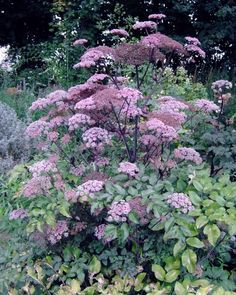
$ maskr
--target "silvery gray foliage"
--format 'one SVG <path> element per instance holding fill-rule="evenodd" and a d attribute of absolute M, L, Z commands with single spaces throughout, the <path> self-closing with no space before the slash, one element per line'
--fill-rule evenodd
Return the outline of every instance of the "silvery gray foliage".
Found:
<path fill-rule="evenodd" d="M 16 164 L 20 162 L 26 161 L 29 155 L 30 151 L 30 147 L 25 135 L 25 124 L 17 118 L 16 112 L 11 108 L 5 104 L 0 102 L 0 173 L 4 173 L 10 169 Z"/>

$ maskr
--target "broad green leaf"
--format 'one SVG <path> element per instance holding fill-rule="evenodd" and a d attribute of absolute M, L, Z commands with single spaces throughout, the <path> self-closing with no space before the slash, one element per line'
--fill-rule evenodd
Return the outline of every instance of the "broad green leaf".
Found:
<path fill-rule="evenodd" d="M 187 292 L 185 288 L 181 283 L 177 282 L 175 284 L 174 290 L 176 295 L 185 295 Z"/>
<path fill-rule="evenodd" d="M 202 199 L 199 197 L 197 193 L 193 191 L 189 191 L 188 194 L 192 203 L 196 206 L 197 206 L 201 203 Z"/>
<path fill-rule="evenodd" d="M 139 221 L 138 216 L 136 212 L 132 211 L 133 212 L 129 213 L 128 217 L 130 221 L 131 221 L 136 224 L 139 224 Z"/>
<path fill-rule="evenodd" d="M 186 243 L 180 240 L 175 244 L 175 245 L 173 249 L 173 254 L 175 257 L 185 249 L 186 245 Z"/>
<path fill-rule="evenodd" d="M 164 281 L 166 273 L 164 269 L 159 265 L 155 264 L 156 265 L 152 265 L 152 270 L 154 273 L 156 278 L 161 281 Z"/>
<path fill-rule="evenodd" d="M 69 213 L 69 205 L 68 204 L 64 204 L 59 207 L 59 212 L 64 216 L 68 218 L 70 218 L 71 217 Z"/>
<path fill-rule="evenodd" d="M 183 266 L 187 268 L 188 272 L 193 273 L 195 271 L 196 267 L 197 257 L 196 253 L 192 250 L 190 249 L 188 249 L 184 251 L 181 258 L 182 258 L 182 262 Z"/>
<path fill-rule="evenodd" d="M 203 187 L 200 182 L 199 182 L 195 180 L 193 180 L 192 184 L 193 182 L 193 185 L 197 191 L 202 192 L 203 191 Z"/>
<path fill-rule="evenodd" d="M 91 273 L 96 274 L 100 272 L 101 268 L 101 262 L 96 258 L 98 257 L 94 256 L 93 257 L 90 263 L 88 268 Z"/>
<path fill-rule="evenodd" d="M 171 283 L 175 281 L 178 277 L 180 273 L 180 270 L 172 270 L 168 272 L 165 277 L 165 281 L 169 283 Z"/>
<path fill-rule="evenodd" d="M 204 247 L 204 243 L 197 238 L 196 237 L 192 237 L 190 238 L 189 238 L 186 240 L 187 244 L 193 247 L 198 248 L 202 248 Z"/>
<path fill-rule="evenodd" d="M 204 231 L 203 231 L 205 235 L 207 235 L 209 241 L 211 245 L 215 246 L 215 245 L 217 241 L 220 236 L 220 232 L 221 233 L 218 227 L 216 226 L 218 225 L 213 224 L 209 224 L 204 227 Z"/>
<path fill-rule="evenodd" d="M 127 223 L 123 223 L 122 226 L 121 225 L 119 232 L 120 230 L 121 238 L 122 242 L 123 242 L 128 238 L 129 234 L 129 228 Z"/>
<path fill-rule="evenodd" d="M 77 294 L 80 290 L 80 281 L 75 279 L 73 279 L 70 284 L 71 286 L 71 290 L 73 294 Z"/>
<path fill-rule="evenodd" d="M 199 229 L 205 225 L 207 224 L 208 220 L 209 219 L 205 216 L 199 216 L 196 221 L 196 225 L 198 229 Z"/>

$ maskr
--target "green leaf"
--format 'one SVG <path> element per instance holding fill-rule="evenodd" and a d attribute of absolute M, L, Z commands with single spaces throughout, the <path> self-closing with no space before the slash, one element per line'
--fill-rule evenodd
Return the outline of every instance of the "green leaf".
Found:
<path fill-rule="evenodd" d="M 71 217 L 69 213 L 69 205 L 68 204 L 64 204 L 59 207 L 59 212 L 64 216 L 68 218 L 70 218 Z"/>
<path fill-rule="evenodd" d="M 204 231 L 203 231 L 205 235 L 207 235 L 209 241 L 211 245 L 215 246 L 215 245 L 217 241 L 220 236 L 221 233 L 218 227 L 216 226 L 218 225 L 213 224 L 209 224 L 204 227 Z"/>
<path fill-rule="evenodd" d="M 96 274 L 100 272 L 101 268 L 101 262 L 96 258 L 98 257 L 94 256 L 93 257 L 90 263 L 88 268 L 91 273 Z"/>
<path fill-rule="evenodd" d="M 128 192 L 130 195 L 135 197 L 136 196 L 139 194 L 138 190 L 132 187 L 129 187 Z"/>
<path fill-rule="evenodd" d="M 127 223 L 123 223 L 122 226 L 121 226 L 119 231 L 121 235 L 121 239 L 123 243 L 128 237 L 129 235 L 129 228 Z"/>
<path fill-rule="evenodd" d="M 196 267 L 197 257 L 196 253 L 192 250 L 191 249 L 187 249 L 187 251 L 186 249 L 182 255 L 182 262 L 183 266 L 187 268 L 188 272 L 193 273 L 195 271 Z"/>
<path fill-rule="evenodd" d="M 180 270 L 172 270 L 168 272 L 165 277 L 165 281 L 169 283 L 171 283 L 175 281 L 178 277 L 180 273 Z"/>
<path fill-rule="evenodd" d="M 175 245 L 173 249 L 173 254 L 175 257 L 181 252 L 185 249 L 186 245 L 186 243 L 180 240 L 175 244 Z"/>
<path fill-rule="evenodd" d="M 128 217 L 130 221 L 131 221 L 136 224 L 139 224 L 139 221 L 138 216 L 136 212 L 132 211 L 133 212 L 129 213 Z"/>
<path fill-rule="evenodd" d="M 197 193 L 193 191 L 189 191 L 188 194 L 192 203 L 196 206 L 200 205 L 200 204 L 202 200 L 198 195 Z"/>
<path fill-rule="evenodd" d="M 71 290 L 73 294 L 77 294 L 81 289 L 80 288 L 80 281 L 79 280 L 73 279 L 70 284 L 71 286 Z"/>
<path fill-rule="evenodd" d="M 186 290 L 182 284 L 178 282 L 176 282 L 175 285 L 174 290 L 176 295 L 185 295 L 186 294 Z"/>
<path fill-rule="evenodd" d="M 152 270 L 154 273 L 156 278 L 161 281 L 164 281 L 166 273 L 164 269 L 159 265 L 155 264 L 156 265 L 152 265 Z"/>
<path fill-rule="evenodd" d="M 114 186 L 118 194 L 123 196 L 126 195 L 126 190 L 119 185 L 117 184 L 114 185 Z"/>
<path fill-rule="evenodd" d="M 195 180 L 193 180 L 192 184 L 193 182 L 193 185 L 197 191 L 202 192 L 203 191 L 203 187 L 200 182 L 199 182 Z"/>
<path fill-rule="evenodd" d="M 192 237 L 190 238 L 189 238 L 186 240 L 187 244 L 193 247 L 198 248 L 202 248 L 204 247 L 204 243 L 197 238 L 196 237 Z"/>
<path fill-rule="evenodd" d="M 207 224 L 208 220 L 209 219 L 205 216 L 201 216 L 196 219 L 196 223 L 197 229 L 199 229 L 205 225 Z"/>

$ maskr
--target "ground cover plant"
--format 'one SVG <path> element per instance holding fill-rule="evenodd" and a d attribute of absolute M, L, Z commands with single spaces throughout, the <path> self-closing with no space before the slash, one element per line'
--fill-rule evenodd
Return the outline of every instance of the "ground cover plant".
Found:
<path fill-rule="evenodd" d="M 230 92 L 233 84 L 226 80 L 218 80 L 212 86 L 216 101 L 211 101 L 204 97 L 197 97 L 192 92 L 185 100 L 179 90 L 178 96 L 161 95 L 161 84 L 164 92 L 169 90 L 166 80 L 185 67 L 197 67 L 206 56 L 197 38 L 186 36 L 186 44 L 182 44 L 157 31 L 157 24 L 165 19 L 164 14 L 152 14 L 147 21 L 134 23 L 132 30 L 141 32 L 141 40 L 129 42 L 129 33 L 123 29 L 110 30 L 110 36 L 116 36 L 116 44 L 111 47 L 105 45 L 87 49 L 87 39 L 77 39 L 73 45 L 84 47 L 84 52 L 74 69 L 87 69 L 92 74 L 85 83 L 71 87 L 67 90 L 57 90 L 33 102 L 30 111 L 36 119 L 26 129 L 27 136 L 34 141 L 39 152 L 32 161 L 17 167 L 11 173 L 5 191 L 9 206 L 1 213 L 2 219 L 11 219 L 12 232 L 17 232 L 15 247 L 20 254 L 10 249 L 2 258 L 3 269 L 7 267 L 0 285 L 3 291 L 12 294 L 168 294 L 234 294 L 235 265 L 233 259 L 235 245 L 236 225 L 234 166 L 227 167 L 225 160 L 218 159 L 217 145 L 222 132 L 230 132 L 233 123 L 226 118 L 225 107 L 230 99 Z M 19 239 L 25 241 L 24 251 L 18 243 Z M 215 132 L 217 140 L 206 134 Z M 199 84 L 198 93 L 206 93 Z M 234 160 L 234 148 L 229 156 Z"/>

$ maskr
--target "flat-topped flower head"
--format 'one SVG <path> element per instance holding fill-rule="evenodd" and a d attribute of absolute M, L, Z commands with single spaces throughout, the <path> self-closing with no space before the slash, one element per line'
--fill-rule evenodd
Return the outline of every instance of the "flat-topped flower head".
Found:
<path fill-rule="evenodd" d="M 182 147 L 181 147 L 174 150 L 174 154 L 175 158 L 183 160 L 186 160 L 191 161 L 198 165 L 202 163 L 202 159 L 200 155 L 197 151 L 192 148 Z"/>
<path fill-rule="evenodd" d="M 44 174 L 53 173 L 57 172 L 58 171 L 56 165 L 55 160 L 51 160 L 50 158 L 48 159 L 44 159 L 46 160 L 39 161 L 35 163 L 31 166 L 30 165 L 29 170 L 33 175 L 34 176 L 39 176 Z"/>
<path fill-rule="evenodd" d="M 204 59 L 206 56 L 206 54 L 199 46 L 191 44 L 187 44 L 185 47 L 186 50 L 191 54 L 196 55 Z"/>
<path fill-rule="evenodd" d="M 151 34 L 142 38 L 141 43 L 142 44 L 153 48 L 164 49 L 168 51 L 172 51 L 184 54 L 185 52 L 184 46 L 180 43 L 165 35 L 158 32 L 158 33 Z"/>
<path fill-rule="evenodd" d="M 60 241 L 63 237 L 68 237 L 69 235 L 69 231 L 68 224 L 66 220 L 60 220 L 59 222 L 58 220 L 55 226 L 55 227 L 46 226 L 45 233 L 46 238 L 50 244 L 54 245 L 55 244 Z"/>
<path fill-rule="evenodd" d="M 27 209 L 19 208 L 21 209 L 16 209 L 11 212 L 10 212 L 9 216 L 9 220 L 23 219 L 27 217 L 28 217 L 28 211 Z"/>
<path fill-rule="evenodd" d="M 167 17 L 166 16 L 165 14 L 160 13 L 158 14 L 152 14 L 148 16 L 148 20 L 149 19 L 161 20 Z"/>
<path fill-rule="evenodd" d="M 83 133 L 82 138 L 87 148 L 98 148 L 103 147 L 104 144 L 109 144 L 111 139 L 111 137 L 108 131 L 105 129 L 98 127 L 94 127 L 87 130 Z"/>
<path fill-rule="evenodd" d="M 136 175 L 139 173 L 139 169 L 135 163 L 125 162 L 121 162 L 119 165 L 118 172 L 127 174 L 132 177 L 138 176 Z"/>
<path fill-rule="evenodd" d="M 90 97 L 89 97 L 78 102 L 75 106 L 75 110 L 92 110 L 96 109 L 96 104 L 92 96 Z"/>
<path fill-rule="evenodd" d="M 24 185 L 22 193 L 25 197 L 30 198 L 38 195 L 42 195 L 46 196 L 49 192 L 49 191 L 52 186 L 51 179 L 49 176 L 36 176 L 31 179 Z"/>
<path fill-rule="evenodd" d="M 186 214 L 190 211 L 194 210 L 194 207 L 191 202 L 189 198 L 186 194 L 182 193 L 171 193 L 167 198 L 167 203 L 172 207 L 179 210 L 183 213 Z"/>
<path fill-rule="evenodd" d="M 102 51 L 99 50 L 94 48 L 92 48 L 88 50 L 82 55 L 81 60 L 78 64 L 74 65 L 74 67 L 75 69 L 80 68 L 89 68 L 96 65 L 96 64 L 99 60 L 105 56 Z"/>
<path fill-rule="evenodd" d="M 157 24 L 155 22 L 151 21 L 141 21 L 143 22 L 138 21 L 133 25 L 133 29 L 135 30 L 139 30 L 146 29 L 155 30 L 157 28 Z"/>
<path fill-rule="evenodd" d="M 37 138 L 42 135 L 47 131 L 49 127 L 49 123 L 44 120 L 40 119 L 37 121 L 32 122 L 27 128 L 26 131 L 26 135 L 29 137 L 33 138 Z"/>
<path fill-rule="evenodd" d="M 77 187 L 77 197 L 81 198 L 82 201 L 87 201 L 87 198 L 90 197 L 94 197 L 94 194 L 102 190 L 104 185 L 104 181 L 93 180 L 89 180 Z"/>
<path fill-rule="evenodd" d="M 95 123 L 95 121 L 91 119 L 91 117 L 85 114 L 78 113 L 78 114 L 73 115 L 69 120 L 68 124 L 69 126 L 69 130 L 72 131 L 77 129 L 82 126 L 87 125 L 91 125 Z"/>
<path fill-rule="evenodd" d="M 188 41 L 188 43 L 193 45 L 200 46 L 201 44 L 201 43 L 196 37 L 192 37 L 188 36 L 184 38 Z"/>
<path fill-rule="evenodd" d="M 73 42 L 73 46 L 84 45 L 89 41 L 86 39 L 78 39 Z"/>
<path fill-rule="evenodd" d="M 219 111 L 220 108 L 214 103 L 213 102 L 206 99 L 199 99 L 195 101 L 194 105 L 197 109 L 202 111 L 206 113 L 209 113 L 215 111 Z"/>
<path fill-rule="evenodd" d="M 211 87 L 214 93 L 220 93 L 220 94 L 224 92 L 226 90 L 230 90 L 232 87 L 233 86 L 231 82 L 227 80 L 218 80 L 214 82 L 213 82 Z"/>
<path fill-rule="evenodd" d="M 127 31 L 123 29 L 113 29 L 109 31 L 110 34 L 119 36 L 120 37 L 129 37 L 129 35 Z"/>
<path fill-rule="evenodd" d="M 87 81 L 87 83 L 98 83 L 102 82 L 109 77 L 107 74 L 95 74 L 91 76 Z"/>
<path fill-rule="evenodd" d="M 123 200 L 120 201 L 112 203 L 108 212 L 108 216 L 107 220 L 110 222 L 114 221 L 117 222 L 124 222 L 128 219 L 127 218 L 126 216 L 130 213 L 131 209 L 129 203 Z"/>

